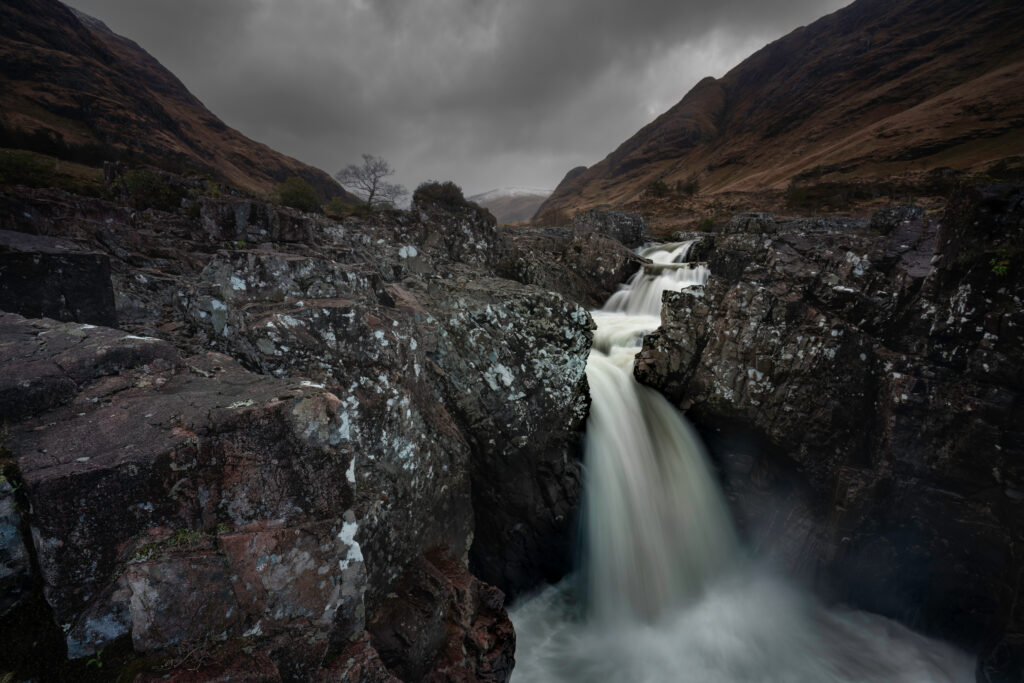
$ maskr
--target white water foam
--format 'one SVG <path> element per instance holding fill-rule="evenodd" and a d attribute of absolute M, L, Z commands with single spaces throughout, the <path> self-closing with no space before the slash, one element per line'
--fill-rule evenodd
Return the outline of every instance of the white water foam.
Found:
<path fill-rule="evenodd" d="M 640 386 L 632 377 L 633 361 L 645 335 L 658 327 L 662 291 L 701 287 L 707 279 L 706 267 L 683 265 L 690 243 L 649 249 L 642 254 L 661 266 L 645 267 L 593 317 L 598 326 L 587 370 L 593 404 L 587 426 L 582 534 L 584 551 L 581 571 L 510 610 L 517 635 L 516 667 L 511 678 L 517 683 L 577 682 L 825 683 L 950 683 L 974 680 L 970 658 L 947 645 L 925 638 L 886 618 L 857 611 L 827 608 L 744 560 L 725 504 L 698 437 L 678 411 L 656 391 Z"/>

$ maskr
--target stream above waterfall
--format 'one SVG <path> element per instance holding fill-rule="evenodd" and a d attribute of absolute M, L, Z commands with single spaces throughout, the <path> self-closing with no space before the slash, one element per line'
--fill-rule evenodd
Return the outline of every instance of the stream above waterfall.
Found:
<path fill-rule="evenodd" d="M 819 683 L 823 681 L 897 683 L 973 681 L 973 660 L 951 646 L 920 635 L 884 617 L 844 608 L 828 608 L 747 558 L 739 542 L 724 499 L 699 437 L 685 419 L 661 394 L 636 382 L 631 369 L 644 335 L 659 327 L 662 292 L 689 289 L 699 296 L 709 274 L 705 265 L 686 263 L 690 242 L 652 247 L 640 253 L 654 263 L 643 268 L 593 316 L 597 329 L 587 368 L 592 404 L 586 432 L 580 566 L 573 575 L 514 606 L 509 612 L 517 634 L 516 666 L 511 680 L 521 683 L 568 681 L 662 681 Z"/>

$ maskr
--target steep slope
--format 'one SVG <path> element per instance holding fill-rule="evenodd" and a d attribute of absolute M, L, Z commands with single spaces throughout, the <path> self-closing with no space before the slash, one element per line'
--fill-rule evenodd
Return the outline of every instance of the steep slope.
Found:
<path fill-rule="evenodd" d="M 468 199 L 491 211 L 500 224 L 528 221 L 551 193 L 551 190 L 544 190 L 524 188 L 500 188 L 469 197 Z"/>
<path fill-rule="evenodd" d="M 538 216 L 565 215 L 602 203 L 621 205 L 636 199 L 651 182 L 661 179 L 670 188 L 697 178 L 704 193 L 784 189 L 793 178 L 815 182 L 912 178 L 938 168 L 978 170 L 1024 151 L 1024 5 L 1014 0 L 977 3 L 960 0 L 859 0 L 762 48 L 720 79 L 704 78 L 679 102 L 590 169 L 571 172 L 540 209 Z"/>
<path fill-rule="evenodd" d="M 344 193 L 328 174 L 275 151 L 242 135 L 219 120 L 171 73 L 135 43 L 110 31 L 102 22 L 76 12 L 54 0 L 14 0 L 0 4 L 0 123 L 8 140 L 30 137 L 82 152 L 89 149 L 97 158 L 129 150 L 135 155 L 162 166 L 209 173 L 230 184 L 257 193 L 265 193 L 290 176 L 300 176 L 309 182 L 326 198 Z"/>

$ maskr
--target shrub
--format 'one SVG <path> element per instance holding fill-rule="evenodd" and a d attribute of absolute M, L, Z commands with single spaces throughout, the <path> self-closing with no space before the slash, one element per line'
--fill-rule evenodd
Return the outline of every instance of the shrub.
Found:
<path fill-rule="evenodd" d="M 677 181 L 676 188 L 677 193 L 683 196 L 693 197 L 698 194 L 700 185 L 698 178 L 693 178 L 684 183 L 683 181 Z"/>
<path fill-rule="evenodd" d="M 124 173 L 117 182 L 124 194 L 127 202 L 136 210 L 155 209 L 166 211 L 174 211 L 180 207 L 181 202 L 187 195 L 187 190 L 181 186 L 171 182 L 152 171 L 141 169 L 134 169 Z"/>
<path fill-rule="evenodd" d="M 413 203 L 432 203 L 454 208 L 470 206 L 470 202 L 465 199 L 462 189 L 452 181 L 426 181 L 418 186 L 413 194 Z"/>
<path fill-rule="evenodd" d="M 340 196 L 334 196 L 323 207 L 325 214 L 333 218 L 342 218 L 346 216 L 368 213 L 368 206 L 364 204 L 358 204 L 354 205 L 347 202 Z"/>
<path fill-rule="evenodd" d="M 308 212 L 320 212 L 320 201 L 314 188 L 306 181 L 298 177 L 292 177 L 277 186 L 278 202 L 282 205 Z"/>
<path fill-rule="evenodd" d="M 669 191 L 667 184 L 662 179 L 657 179 L 648 184 L 645 189 L 647 194 L 652 197 L 657 198 L 665 197 Z"/>

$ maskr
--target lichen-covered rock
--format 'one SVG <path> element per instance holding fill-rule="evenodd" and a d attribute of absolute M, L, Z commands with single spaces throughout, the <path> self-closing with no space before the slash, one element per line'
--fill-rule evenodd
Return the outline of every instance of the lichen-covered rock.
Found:
<path fill-rule="evenodd" d="M 412 211 L 384 211 L 334 222 L 235 198 L 201 199 L 198 220 L 185 212 L 131 211 L 107 202 L 33 190 L 0 197 L 0 227 L 54 236 L 109 255 L 118 317 L 134 334 L 81 326 L 0 328 L 0 354 L 9 360 L 0 376 L 0 405 L 19 425 L 18 438 L 36 450 L 73 438 L 85 444 L 77 457 L 101 458 L 94 447 L 127 460 L 103 469 L 98 485 L 77 476 L 78 460 L 59 462 L 74 478 L 49 480 L 40 462 L 33 465 L 36 489 L 49 501 L 60 483 L 68 501 L 40 506 L 39 527 L 72 535 L 71 547 L 109 527 L 112 537 L 96 544 L 97 551 L 43 552 L 50 576 L 47 591 L 77 655 L 130 632 L 138 649 L 183 648 L 203 635 L 257 642 L 284 679 L 302 678 L 326 648 L 332 661 L 390 592 L 391 585 L 429 548 L 445 546 L 465 567 L 471 559 L 512 591 L 567 572 L 579 482 L 577 443 L 587 398 L 582 370 L 590 342 L 587 313 L 551 292 L 494 277 L 507 246 L 489 214 L 471 207 L 419 203 Z M 339 586 L 360 586 L 361 605 L 337 607 L 330 631 L 311 618 L 308 585 L 293 572 L 286 598 L 242 560 L 242 547 L 257 550 L 292 573 L 307 555 L 318 571 L 323 557 L 358 547 L 350 562 L 366 579 L 345 578 Z M 286 474 L 313 461 L 285 454 L 323 433 L 332 437 L 323 448 L 344 465 L 316 481 L 345 495 L 330 516 L 309 510 L 313 479 Z M 605 268 L 598 234 L 581 235 L 580 273 L 595 265 L 578 290 L 618 284 L 625 259 L 621 246 Z M 272 519 L 285 518 L 282 534 L 298 530 L 320 545 L 293 556 L 278 548 Z M 221 398 L 251 419 L 251 424 L 223 425 L 224 411 L 207 404 L 207 388 L 234 381 Z M 285 420 L 287 401 L 245 394 L 263 385 L 285 387 L 280 396 L 332 396 L 329 411 L 318 399 L 294 404 L 295 414 Z M 208 360 L 207 350 L 227 353 L 250 369 L 279 378 L 251 386 L 234 363 Z M 210 598 L 172 605 L 167 599 L 175 584 L 196 586 Z M 115 517 L 104 503 L 126 486 L 130 513 Z M 190 545 L 178 547 L 179 531 L 202 532 Z M 170 396 L 188 397 L 180 411 L 166 414 Z M 323 422 L 304 410 L 330 415 L 330 427 L 298 428 Z M 196 465 L 180 476 L 177 469 L 193 450 Z M 235 587 L 230 594 L 217 586 L 226 570 Z M 287 627 L 312 638 L 277 639 Z M 66 362 L 44 352 L 58 347 L 71 353 Z M 194 355 L 185 359 L 170 345 L 143 337 L 159 337 Z M 124 474 L 131 463 L 146 475 L 137 481 Z M 44 415 L 61 428 L 35 431 Z M 316 595 L 333 601 L 329 580 Z M 81 485 L 90 489 L 84 498 L 71 495 Z M 373 671 L 372 657 L 353 656 Z M 311 524 L 340 523 L 326 531 Z M 204 428 L 178 424 L 185 417 Z"/>
<path fill-rule="evenodd" d="M 584 365 L 590 342 L 588 317 L 583 310 L 555 295 L 438 260 L 430 265 L 448 276 L 387 282 L 365 265 L 260 251 L 223 253 L 211 262 L 198 285 L 182 301 L 187 314 L 212 344 L 271 374 L 305 376 L 324 383 L 342 399 L 348 436 L 362 459 L 360 488 L 376 496 L 366 503 L 365 550 L 372 594 L 383 593 L 409 562 L 429 547 L 444 545 L 464 554 L 473 542 L 473 563 L 484 579 L 512 592 L 566 572 L 579 485 L 576 438 L 586 411 Z M 414 514 L 423 508 L 437 511 L 428 516 Z"/>
<path fill-rule="evenodd" d="M 642 218 L 639 214 L 605 210 L 593 209 L 577 213 L 573 218 L 573 232 L 578 234 L 596 232 L 614 239 L 629 247 L 638 247 L 646 240 L 646 229 Z"/>
<path fill-rule="evenodd" d="M 138 651 L 182 654 L 225 639 L 242 638 L 270 653 L 290 679 L 304 678 L 317 668 L 330 642 L 341 642 L 362 630 L 365 575 L 356 535 L 360 521 L 353 512 L 355 463 L 342 438 L 338 398 L 309 384 L 254 376 L 217 353 L 181 359 L 165 341 L 133 338 L 115 330 L 28 320 L 5 313 L 0 319 L 3 336 L 13 335 L 23 353 L 14 362 L 60 365 L 76 380 L 75 389 L 11 429 L 10 448 L 16 457 L 31 506 L 29 520 L 47 601 L 65 632 L 70 657 L 86 656 L 129 632 Z"/>
<path fill-rule="evenodd" d="M 784 561 L 798 568 L 832 596 L 900 619 L 973 649 L 1021 630 L 1021 616 L 1013 606 L 1021 572 L 1024 436 L 1018 417 L 1024 407 L 1024 285 L 1019 262 L 1024 252 L 1024 196 L 1018 188 L 968 189 L 952 199 L 942 219 L 928 219 L 916 211 L 890 212 L 874 221 L 775 221 L 769 217 L 743 218 L 733 234 L 715 235 L 709 258 L 712 276 L 702 296 L 679 292 L 665 295 L 662 329 L 646 338 L 636 366 L 637 377 L 675 399 L 705 431 L 719 455 L 729 494 L 748 533 L 777 547 Z"/>
<path fill-rule="evenodd" d="M 571 565 L 571 550 L 580 488 L 579 439 L 588 408 L 584 369 L 591 342 L 591 322 L 585 310 L 551 293 L 494 278 L 434 280 L 422 298 L 440 322 L 441 332 L 431 358 L 443 372 L 443 394 L 471 447 L 470 471 L 476 528 L 470 566 L 479 577 L 513 595 L 540 582 L 560 578 Z"/>
<path fill-rule="evenodd" d="M 572 301 L 591 307 L 599 307 L 630 277 L 638 270 L 645 260 L 616 240 L 596 232 L 573 233 L 564 229 L 548 228 L 544 229 L 508 229 L 504 231 L 504 247 L 497 271 L 501 276 L 556 292 Z"/>

